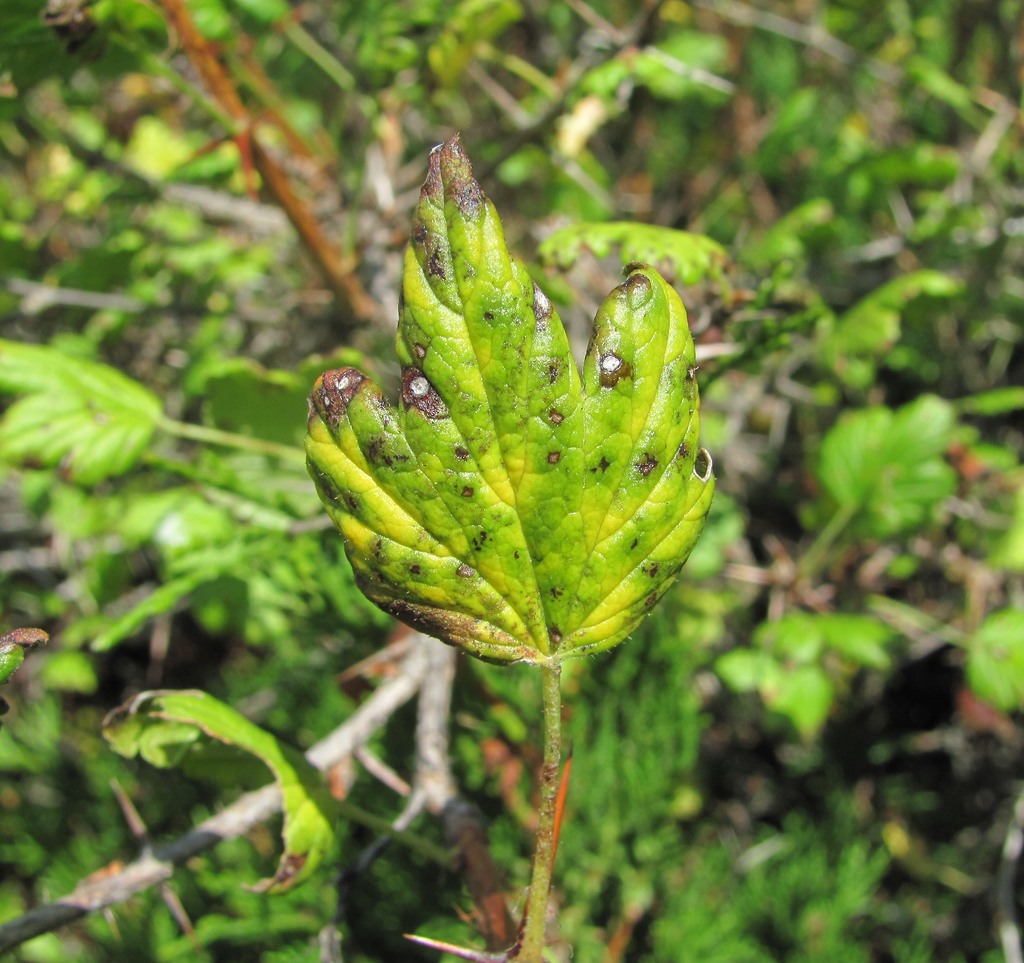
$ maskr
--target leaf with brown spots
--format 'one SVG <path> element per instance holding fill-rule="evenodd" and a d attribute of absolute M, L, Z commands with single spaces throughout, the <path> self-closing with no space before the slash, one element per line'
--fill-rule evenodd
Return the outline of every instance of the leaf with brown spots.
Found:
<path fill-rule="evenodd" d="M 613 645 L 634 629 L 672 582 L 700 534 L 714 489 L 710 458 L 699 446 L 699 420 L 693 344 L 681 300 L 655 269 L 634 263 L 598 312 L 582 375 L 573 360 L 565 330 L 549 299 L 507 249 L 498 215 L 475 180 L 463 149 L 456 138 L 435 149 L 414 216 L 400 303 L 397 352 L 403 371 L 399 405 L 393 407 L 373 381 L 351 367 L 325 373 L 312 392 L 306 456 L 322 499 L 339 528 L 362 590 L 384 610 L 489 660 L 547 662 Z"/>

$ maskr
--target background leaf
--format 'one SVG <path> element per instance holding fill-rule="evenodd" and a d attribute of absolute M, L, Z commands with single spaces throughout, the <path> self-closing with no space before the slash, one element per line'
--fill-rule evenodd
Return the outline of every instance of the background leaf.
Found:
<path fill-rule="evenodd" d="M 307 878 L 316 868 L 333 844 L 332 815 L 333 805 L 320 774 L 297 750 L 285 745 L 229 707 L 203 692 L 152 691 L 143 693 L 110 715 L 105 723 L 104 735 L 118 752 L 129 757 L 140 754 L 154 765 L 164 767 L 177 765 L 203 735 L 254 754 L 270 768 L 281 792 L 285 819 L 283 830 L 284 851 L 274 876 L 259 884 L 258 890 L 272 892 L 285 890 Z"/>
<path fill-rule="evenodd" d="M 978 695 L 998 708 L 1008 712 L 1019 711 L 1024 705 L 1024 613 L 1017 610 L 1005 609 L 991 613 L 972 635 L 967 644 L 967 678 L 972 688 Z"/>
<path fill-rule="evenodd" d="M 53 348 L 2 341 L 0 345 L 0 391 L 22 395 L 7 411 L 0 426 L 0 456 L 9 461 L 34 463 L 49 466 L 60 465 L 67 477 L 89 486 L 109 477 L 125 473 L 137 464 L 163 414 L 160 401 L 152 392 L 115 369 L 89 360 L 68 356 Z"/>
<path fill-rule="evenodd" d="M 839 509 L 855 516 L 857 530 L 868 536 L 885 537 L 901 533 L 922 524 L 955 489 L 955 475 L 943 458 L 953 423 L 953 413 L 950 404 L 934 397 L 925 396 L 895 411 L 878 407 L 848 414 L 825 436 L 818 461 L 818 474 L 824 488 Z"/>

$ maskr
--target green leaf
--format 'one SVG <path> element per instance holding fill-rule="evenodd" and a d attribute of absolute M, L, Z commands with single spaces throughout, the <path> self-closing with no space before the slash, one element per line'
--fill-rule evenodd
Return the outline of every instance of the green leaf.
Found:
<path fill-rule="evenodd" d="M 739 693 L 757 692 L 768 709 L 786 718 L 804 739 L 808 739 L 814 736 L 826 720 L 835 696 L 833 685 L 823 670 L 817 665 L 785 666 L 767 652 L 738 649 L 723 654 L 715 663 L 715 671 L 730 688 Z"/>
<path fill-rule="evenodd" d="M 780 619 L 764 623 L 756 630 L 755 639 L 757 644 L 768 648 L 780 657 L 793 662 L 808 664 L 818 661 L 825 649 L 832 650 L 856 664 L 877 669 L 886 669 L 891 661 L 885 645 L 893 638 L 893 630 L 884 623 L 871 617 L 844 613 L 811 613 L 794 611 L 786 614 Z"/>
<path fill-rule="evenodd" d="M 622 58 L 630 63 L 637 82 L 647 87 L 655 97 L 667 100 L 678 101 L 694 94 L 707 94 L 709 90 L 714 90 L 716 99 L 731 89 L 729 83 L 714 76 L 709 72 L 724 69 L 728 56 L 728 44 L 723 38 L 696 31 L 680 31 L 657 45 L 637 51 L 630 51 Z"/>
<path fill-rule="evenodd" d="M 780 684 L 784 671 L 777 659 L 761 649 L 735 649 L 721 655 L 715 662 L 715 671 L 729 687 L 738 692 L 752 692 L 764 690 L 774 690 Z"/>
<path fill-rule="evenodd" d="M 599 258 L 605 257 L 616 247 L 620 247 L 623 261 L 653 264 L 670 281 L 678 280 L 681 284 L 692 285 L 708 280 L 728 288 L 725 273 L 728 257 L 724 248 L 710 238 L 684 231 L 652 225 L 627 222 L 571 224 L 552 233 L 538 248 L 538 254 L 543 263 L 565 269 L 572 266 L 586 249 Z"/>
<path fill-rule="evenodd" d="M 774 691 L 763 693 L 766 705 L 774 711 L 786 717 L 804 740 L 809 740 L 815 736 L 827 719 L 835 697 L 834 685 L 824 670 L 819 665 L 804 665 L 785 671 Z"/>
<path fill-rule="evenodd" d="M 283 836 L 284 850 L 274 876 L 258 884 L 259 891 L 280 892 L 309 877 L 333 843 L 332 812 L 334 805 L 320 774 L 297 750 L 284 744 L 228 706 L 203 692 L 155 690 L 142 693 L 109 715 L 104 724 L 104 735 L 117 752 L 129 758 L 139 755 L 160 768 L 176 765 L 205 736 L 255 755 L 271 769 L 282 796 L 284 816 Z"/>
<path fill-rule="evenodd" d="M 276 23 L 286 18 L 290 12 L 290 6 L 283 0 L 234 0 L 234 4 L 257 20 L 269 24 Z"/>
<path fill-rule="evenodd" d="M 39 675 L 45 687 L 50 690 L 86 694 L 93 694 L 98 686 L 98 678 L 94 662 L 87 654 L 77 651 L 64 651 L 51 654 L 42 664 Z"/>
<path fill-rule="evenodd" d="M 482 46 L 500 35 L 507 28 L 522 18 L 524 11 L 517 0 L 462 0 L 454 5 L 453 11 L 442 32 L 428 50 L 428 60 L 430 67 L 443 86 L 450 87 L 455 85 L 469 64 L 479 53 Z"/>
<path fill-rule="evenodd" d="M 989 565 L 1015 572 L 1024 572 L 1024 478 L 1018 478 L 1013 500 L 1012 511 L 1008 526 L 994 547 L 989 558 Z"/>
<path fill-rule="evenodd" d="M 100 652 L 109 650 L 136 633 L 151 619 L 174 610 L 184 599 L 200 585 L 219 574 L 200 569 L 196 569 L 178 577 L 164 581 L 125 612 L 111 619 L 108 624 L 96 633 L 90 644 L 90 648 Z"/>
<path fill-rule="evenodd" d="M 132 469 L 144 452 L 160 419 L 163 408 L 158 398 L 142 385 L 109 366 L 85 359 L 72 357 L 53 348 L 0 340 L 0 391 L 23 395 L 9 407 L 0 425 L 0 457 L 12 462 L 48 466 L 60 465 L 63 473 L 78 484 L 90 485 Z"/>
<path fill-rule="evenodd" d="M 840 511 L 847 513 L 854 519 L 854 530 L 873 537 L 889 537 L 910 531 L 926 523 L 937 507 L 955 491 L 955 473 L 943 458 L 954 422 L 952 405 L 936 397 L 926 395 L 895 411 L 881 406 L 844 414 L 823 440 L 818 462 L 818 476 L 825 491 Z"/>
<path fill-rule="evenodd" d="M 957 408 L 964 413 L 987 416 L 995 416 L 1004 414 L 1024 408 L 1024 387 L 1016 386 L 1006 386 L 985 391 L 960 399 L 956 404 Z"/>
<path fill-rule="evenodd" d="M 982 698 L 1004 711 L 1017 711 L 1024 708 L 1024 611 L 1005 609 L 990 614 L 971 637 L 967 645 L 967 679 L 972 689 Z"/>
<path fill-rule="evenodd" d="M 457 139 L 434 151 L 407 248 L 397 347 L 402 372 L 400 405 L 395 409 L 374 382 L 352 367 L 325 373 L 310 397 L 306 458 L 322 500 L 345 538 L 346 549 L 363 592 L 389 613 L 480 656 L 499 661 L 550 661 L 609 647 L 628 636 L 670 586 L 700 534 L 714 490 L 710 458 L 699 446 L 699 409 L 693 344 L 680 298 L 653 268 L 635 263 L 598 311 L 581 378 L 572 356 L 565 331 L 549 300 L 507 250 L 497 213 L 479 187 Z"/>
<path fill-rule="evenodd" d="M 812 613 L 793 611 L 776 620 L 764 623 L 754 632 L 754 649 L 740 649 L 727 652 L 716 660 L 715 670 L 728 686 L 738 692 L 758 692 L 769 709 L 786 717 L 804 739 L 812 738 L 825 722 L 836 696 L 835 685 L 826 670 L 825 656 L 831 651 L 850 663 L 876 669 L 886 669 L 890 662 L 886 645 L 895 634 L 888 626 L 870 617 L 841 613 Z"/>
<path fill-rule="evenodd" d="M 938 271 L 920 270 L 895 278 L 870 293 L 837 318 L 823 319 L 819 333 L 823 341 L 823 357 L 846 381 L 857 381 L 860 370 L 853 362 L 863 357 L 878 358 L 900 339 L 903 315 L 907 305 L 919 298 L 950 299 L 963 292 L 962 282 Z"/>
<path fill-rule="evenodd" d="M 744 263 L 757 270 L 768 270 L 783 261 L 800 259 L 806 252 L 805 239 L 834 220 L 836 213 L 831 202 L 823 198 L 815 198 L 802 204 L 780 217 L 759 240 L 745 244 L 740 255 Z"/>

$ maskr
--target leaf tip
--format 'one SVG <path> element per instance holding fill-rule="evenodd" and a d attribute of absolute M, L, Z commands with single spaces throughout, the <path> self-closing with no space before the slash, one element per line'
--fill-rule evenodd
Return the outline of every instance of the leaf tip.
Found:
<path fill-rule="evenodd" d="M 423 195 L 435 203 L 442 204 L 445 198 L 451 198 L 464 217 L 475 218 L 483 211 L 486 199 L 482 189 L 474 178 L 471 162 L 461 143 L 460 135 L 456 134 L 431 151 L 427 177 L 422 190 Z"/>

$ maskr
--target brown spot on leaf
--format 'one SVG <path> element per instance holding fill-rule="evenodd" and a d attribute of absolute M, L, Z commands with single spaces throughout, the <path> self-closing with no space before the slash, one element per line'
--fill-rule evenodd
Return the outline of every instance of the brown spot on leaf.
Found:
<path fill-rule="evenodd" d="M 549 452 L 547 458 L 549 464 L 556 464 L 560 461 L 561 453 L 557 451 Z"/>
<path fill-rule="evenodd" d="M 464 486 L 461 492 L 462 497 L 466 498 L 470 498 L 474 495 L 474 491 L 473 487 L 469 486 Z"/>
<path fill-rule="evenodd" d="M 557 646 L 562 640 L 562 632 L 555 626 L 549 626 L 549 637 L 553 645 Z"/>
<path fill-rule="evenodd" d="M 432 276 L 441 280 L 447 279 L 447 269 L 444 256 L 439 245 L 432 250 L 427 259 L 426 266 L 427 272 Z"/>
<path fill-rule="evenodd" d="M 601 356 L 598 362 L 599 379 L 602 387 L 608 388 L 616 386 L 624 378 L 632 378 L 632 367 L 620 357 L 612 352 Z"/>
<path fill-rule="evenodd" d="M 316 382 L 310 397 L 311 415 L 314 410 L 329 427 L 336 428 L 347 410 L 349 404 L 362 383 L 366 380 L 366 376 L 351 366 L 325 372 Z"/>
<path fill-rule="evenodd" d="M 600 461 L 597 466 L 603 474 L 609 468 L 611 463 L 603 455 Z"/>
<path fill-rule="evenodd" d="M 549 364 L 548 371 L 549 383 L 554 384 L 560 375 L 561 373 L 561 362 L 556 361 Z"/>
<path fill-rule="evenodd" d="M 488 321 L 494 321 L 494 313 L 490 311 L 485 311 L 483 314 L 484 319 Z"/>
<path fill-rule="evenodd" d="M 285 853 L 282 858 L 274 875 L 271 879 L 262 881 L 252 888 L 257 891 L 263 891 L 273 886 L 285 886 L 303 869 L 307 862 L 308 857 L 305 853 Z"/>
<path fill-rule="evenodd" d="M 564 419 L 564 415 L 557 410 L 553 408 L 549 412 L 549 418 L 552 423 L 557 426 L 557 425 L 561 424 Z"/>
<path fill-rule="evenodd" d="M 644 477 L 648 477 L 651 473 L 658 465 L 658 461 L 656 457 L 650 453 L 645 452 L 644 457 L 637 465 L 638 472 Z"/>
<path fill-rule="evenodd" d="M 472 577 L 475 573 L 474 569 L 462 562 L 456 569 L 456 574 L 464 578 Z"/>
<path fill-rule="evenodd" d="M 412 239 L 415 244 L 424 245 L 429 235 L 428 228 L 422 222 L 418 222 L 414 226 L 412 233 Z"/>
<path fill-rule="evenodd" d="M 457 446 L 454 450 L 454 454 L 460 461 L 464 461 L 468 460 L 469 456 L 469 451 L 465 448 L 461 446 Z"/>
<path fill-rule="evenodd" d="M 421 567 L 417 564 L 411 564 L 409 569 L 410 574 L 417 576 L 421 574 Z"/>
<path fill-rule="evenodd" d="M 677 457 L 685 460 L 689 458 L 690 452 L 688 444 L 684 441 L 680 443 L 677 452 Z"/>
<path fill-rule="evenodd" d="M 636 548 L 638 544 L 638 539 L 634 538 L 630 546 L 630 550 L 632 550 Z"/>
<path fill-rule="evenodd" d="M 556 599 L 561 597 L 564 593 L 563 589 L 558 586 L 553 586 L 550 590 L 551 596 Z"/>
<path fill-rule="evenodd" d="M 653 295 L 653 287 L 647 276 L 641 273 L 636 273 L 629 276 L 620 289 L 624 292 L 627 302 L 632 309 L 636 310 L 645 306 L 651 299 Z"/>
<path fill-rule="evenodd" d="M 646 597 L 645 602 L 645 606 L 649 607 L 654 605 L 657 601 L 658 597 L 656 592 L 652 592 Z"/>
<path fill-rule="evenodd" d="M 418 360 L 423 360 L 426 355 L 426 347 L 418 342 L 413 345 L 413 353 Z"/>
<path fill-rule="evenodd" d="M 421 196 L 427 198 L 436 203 L 443 199 L 443 189 L 440 166 L 440 155 L 443 145 L 439 145 L 431 151 L 427 177 L 421 190 Z"/>
<path fill-rule="evenodd" d="M 388 467 L 393 466 L 393 460 L 387 453 L 385 439 L 378 435 L 373 438 L 369 443 L 367 447 L 367 458 L 370 463 L 375 465 L 384 464 Z"/>
<path fill-rule="evenodd" d="M 652 578 L 656 577 L 660 568 L 660 564 L 658 562 L 654 562 L 647 566 L 644 570 L 648 576 Z"/>
<path fill-rule="evenodd" d="M 443 144 L 439 153 L 439 165 L 442 179 L 456 205 L 465 217 L 475 217 L 483 206 L 485 199 L 484 193 L 474 178 L 471 164 L 457 137 L 453 137 Z"/>
<path fill-rule="evenodd" d="M 408 367 L 403 370 L 401 393 L 403 403 L 410 408 L 414 408 L 431 420 L 439 420 L 449 416 L 448 410 L 436 390 L 420 369 L 413 367 Z"/>

